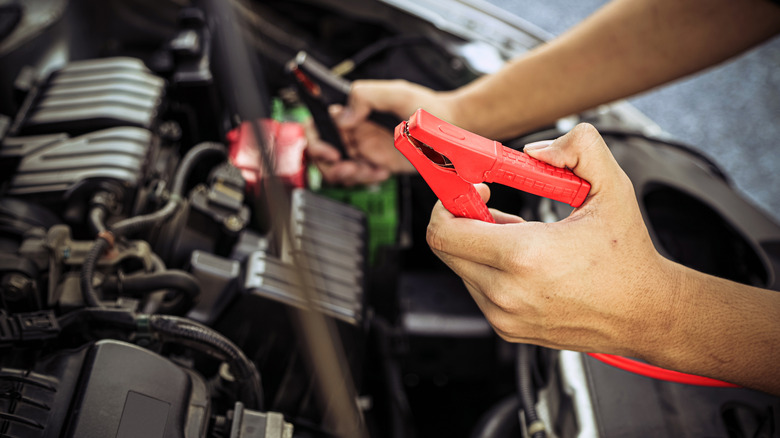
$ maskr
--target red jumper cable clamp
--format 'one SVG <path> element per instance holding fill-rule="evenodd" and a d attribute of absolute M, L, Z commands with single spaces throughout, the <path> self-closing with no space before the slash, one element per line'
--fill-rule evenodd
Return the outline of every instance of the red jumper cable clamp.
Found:
<path fill-rule="evenodd" d="M 521 152 L 509 148 L 496 141 L 485 138 L 443 121 L 419 108 L 408 121 L 403 121 L 395 128 L 394 139 L 395 147 L 411 162 L 428 184 L 448 211 L 457 216 L 495 223 L 492 216 L 473 185 L 482 182 L 495 182 L 537 195 L 566 203 L 576 208 L 584 202 L 590 190 L 590 184 L 575 175 L 569 170 L 556 167 L 535 159 Z M 588 353 L 591 357 L 618 368 L 651 378 L 692 385 L 727 387 L 738 386 L 728 382 L 667 370 L 627 358 L 605 354 Z"/>
<path fill-rule="evenodd" d="M 401 122 L 395 129 L 395 146 L 415 167 L 447 209 L 456 216 L 495 222 L 473 184 L 484 182 L 494 182 L 579 207 L 585 199 L 590 189 L 590 184 L 573 174 L 570 170 L 556 167 L 533 158 L 523 153 L 504 146 L 497 141 L 491 140 L 442 121 L 424 110 L 418 109 L 408 121 Z"/>

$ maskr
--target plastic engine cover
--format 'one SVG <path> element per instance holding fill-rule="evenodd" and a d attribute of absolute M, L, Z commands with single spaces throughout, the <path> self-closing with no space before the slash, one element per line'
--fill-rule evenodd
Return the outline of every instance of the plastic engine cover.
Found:
<path fill-rule="evenodd" d="M 97 342 L 89 351 L 82 372 L 85 376 L 80 386 L 77 400 L 72 411 L 70 426 L 64 436 L 81 438 L 114 436 L 118 438 L 133 437 L 198 437 L 206 427 L 209 415 L 209 397 L 205 382 L 198 376 L 147 350 L 133 345 L 115 341 L 107 340 Z"/>
<path fill-rule="evenodd" d="M 131 344 L 112 340 L 103 340 L 78 349 L 61 352 L 39 361 L 33 370 L 4 368 L 0 369 L 0 384 L 9 396 L 0 399 L 0 428 L 4 436 L 35 437 L 160 437 L 204 437 L 209 416 L 210 404 L 206 384 L 200 376 L 175 364 L 152 352 Z"/>

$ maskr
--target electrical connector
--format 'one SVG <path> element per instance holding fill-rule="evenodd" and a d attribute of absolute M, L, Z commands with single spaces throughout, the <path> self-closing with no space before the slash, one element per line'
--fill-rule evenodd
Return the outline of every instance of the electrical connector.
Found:
<path fill-rule="evenodd" d="M 61 330 L 56 317 L 53 311 L 45 311 L 21 313 L 9 315 L 3 311 L 0 314 L 0 346 L 4 346 L 23 342 L 38 341 L 50 339 L 57 337 Z"/>

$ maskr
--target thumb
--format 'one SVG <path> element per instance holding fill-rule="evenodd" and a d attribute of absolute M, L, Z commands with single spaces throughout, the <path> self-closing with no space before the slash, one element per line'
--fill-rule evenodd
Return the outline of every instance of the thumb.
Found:
<path fill-rule="evenodd" d="M 551 142 L 540 142 L 526 145 L 524 151 L 532 157 L 555 166 L 569 168 L 578 176 L 592 184 L 589 198 L 603 192 L 605 188 L 621 187 L 627 184 L 631 188 L 631 183 L 612 155 L 602 137 L 592 125 L 583 123 L 578 125 L 568 133 Z"/>
<path fill-rule="evenodd" d="M 489 201 L 490 197 L 490 190 L 488 186 L 487 185 L 483 183 L 478 183 L 480 184 L 475 184 L 474 186 L 482 199 L 482 201 L 486 203 Z"/>
<path fill-rule="evenodd" d="M 366 120 L 372 111 L 376 110 L 381 111 L 385 111 L 387 106 L 392 104 L 397 93 L 392 81 L 366 80 L 359 80 L 353 82 L 346 106 L 336 105 L 330 105 L 329 110 L 330 114 L 337 126 L 342 129 L 352 129 Z"/>

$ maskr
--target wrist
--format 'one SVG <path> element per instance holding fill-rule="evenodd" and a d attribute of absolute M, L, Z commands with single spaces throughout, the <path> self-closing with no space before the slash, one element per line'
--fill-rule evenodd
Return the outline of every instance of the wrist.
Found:
<path fill-rule="evenodd" d="M 627 329 L 626 341 L 623 346 L 631 357 L 639 358 L 660 366 L 666 366 L 677 361 L 685 343 L 680 334 L 684 332 L 689 302 L 689 280 L 686 268 L 657 254 L 658 263 L 648 269 L 648 275 L 639 281 L 643 283 L 638 289 L 637 305 L 634 310 L 635 320 L 628 323 L 632 326 Z"/>

